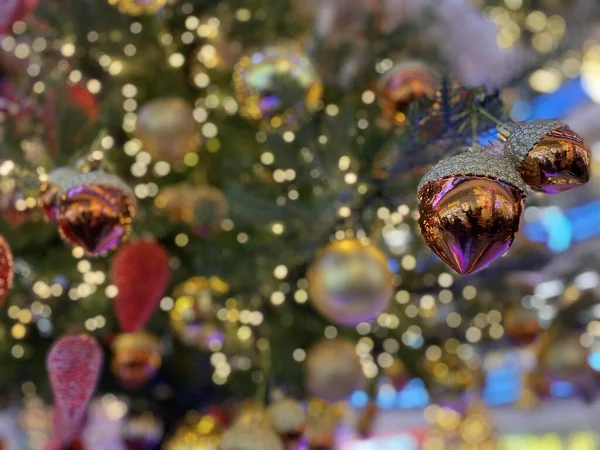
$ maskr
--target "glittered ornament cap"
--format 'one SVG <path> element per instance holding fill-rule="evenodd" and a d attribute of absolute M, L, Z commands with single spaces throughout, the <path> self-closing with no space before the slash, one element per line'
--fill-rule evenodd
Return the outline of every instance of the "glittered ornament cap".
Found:
<path fill-rule="evenodd" d="M 277 435 L 269 428 L 261 426 L 241 425 L 237 425 L 225 432 L 222 437 L 218 447 L 219 450 L 284 450 L 283 444 Z"/>
<path fill-rule="evenodd" d="M 516 171 L 508 159 L 498 156 L 472 150 L 450 158 L 443 160 L 433 167 L 421 180 L 418 187 L 419 194 L 427 183 L 458 175 L 491 178 L 510 184 L 521 191 L 524 197 L 526 194 L 527 186 L 523 180 Z"/>
<path fill-rule="evenodd" d="M 505 156 L 511 160 L 529 187 L 535 191 L 550 194 L 559 193 L 579 186 L 588 182 L 590 177 L 590 170 L 591 156 L 581 137 L 574 132 L 563 122 L 556 120 L 543 120 L 518 125 L 510 124 L 498 131 L 506 138 Z"/>

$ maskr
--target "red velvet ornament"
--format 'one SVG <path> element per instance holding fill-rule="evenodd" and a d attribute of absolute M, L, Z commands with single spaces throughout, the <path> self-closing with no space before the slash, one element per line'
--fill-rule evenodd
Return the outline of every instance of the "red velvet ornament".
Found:
<path fill-rule="evenodd" d="M 11 250 L 8 244 L 2 236 L 0 236 L 0 304 L 2 304 L 6 298 L 12 286 L 14 275 L 13 259 Z"/>
<path fill-rule="evenodd" d="M 39 0 L 4 0 L 0 2 L 0 34 L 11 34 L 13 24 L 18 21 L 23 19 L 27 14 L 37 7 Z"/>
<path fill-rule="evenodd" d="M 119 290 L 114 302 L 115 313 L 120 324 L 122 331 L 131 333 L 139 330 L 144 327 L 157 307 L 159 302 L 164 294 L 170 280 L 169 255 L 162 245 L 153 242 L 138 241 L 124 245 L 117 253 L 112 261 L 111 274 L 111 281 Z"/>
<path fill-rule="evenodd" d="M 92 336 L 82 335 L 65 336 L 54 343 L 48 355 L 46 365 L 54 397 L 55 405 L 54 418 L 57 439 L 64 445 L 70 444 L 80 430 L 87 406 L 94 392 L 101 371 L 103 356 L 99 345 Z"/>
<path fill-rule="evenodd" d="M 99 106 L 96 97 L 84 86 L 80 84 L 75 84 L 73 85 L 69 85 L 69 90 L 73 104 L 79 109 L 86 113 L 90 121 L 96 123 L 99 117 Z"/>

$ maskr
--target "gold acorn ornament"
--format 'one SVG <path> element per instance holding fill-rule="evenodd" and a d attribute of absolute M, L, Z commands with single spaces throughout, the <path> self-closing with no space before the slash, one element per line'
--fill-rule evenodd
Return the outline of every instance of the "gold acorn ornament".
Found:
<path fill-rule="evenodd" d="M 58 206 L 59 194 L 66 182 L 67 182 L 79 173 L 68 167 L 60 167 L 48 173 L 46 180 L 41 184 L 38 196 L 38 203 L 43 209 L 46 220 L 54 223 L 58 222 Z"/>
<path fill-rule="evenodd" d="M 177 162 L 182 161 L 186 154 L 196 152 L 201 144 L 201 137 L 198 125 L 194 118 L 192 107 L 184 100 L 177 97 L 159 97 L 144 104 L 139 111 L 134 134 L 141 142 L 144 150 L 150 154 L 154 160 L 163 160 L 169 162 Z"/>
<path fill-rule="evenodd" d="M 66 240 L 74 245 L 82 247 L 90 255 L 95 256 L 114 249 L 127 240 L 132 230 L 132 226 L 136 211 L 136 201 L 132 190 L 116 176 L 99 170 L 83 174 L 78 174 L 65 183 L 59 195 L 58 212 L 60 233 Z"/>
<path fill-rule="evenodd" d="M 112 345 L 113 353 L 113 357 L 111 365 L 112 371 L 125 388 L 134 389 L 139 388 L 154 376 L 159 369 L 162 361 L 160 341 L 153 335 L 143 331 L 132 333 L 123 333 L 116 337 Z"/>
<path fill-rule="evenodd" d="M 233 84 L 242 115 L 260 122 L 268 129 L 289 128 L 296 128 L 303 119 L 316 111 L 320 104 L 323 91 L 323 83 L 312 62 L 302 47 L 296 43 L 283 43 L 276 45 L 268 46 L 251 54 L 242 57 L 235 67 L 233 78 Z"/>
<path fill-rule="evenodd" d="M 334 324 L 350 326 L 354 326 L 362 322 L 368 322 L 373 320 L 388 308 L 393 292 L 393 277 L 388 267 L 386 258 L 382 251 L 372 245 L 366 245 L 358 240 L 347 239 L 329 244 L 311 266 L 308 271 L 308 290 L 313 306 L 322 316 Z"/>
<path fill-rule="evenodd" d="M 379 104 L 385 118 L 397 125 L 406 124 L 408 110 L 411 104 L 422 99 L 435 100 L 441 80 L 439 74 L 428 65 L 420 61 L 409 60 L 397 63 L 387 72 L 381 78 L 378 83 L 378 92 Z"/>
<path fill-rule="evenodd" d="M 137 16 L 156 13 L 166 5 L 167 0 L 108 0 L 109 4 L 117 6 L 118 10 L 122 13 L 134 16 Z"/>
<path fill-rule="evenodd" d="M 524 347 L 533 344 L 544 331 L 542 326 L 536 309 L 532 308 L 526 308 L 519 304 L 510 307 L 503 313 L 503 326 L 507 337 L 512 344 L 518 347 Z"/>
<path fill-rule="evenodd" d="M 351 394 L 358 390 L 362 389 L 365 383 L 365 378 L 360 359 L 356 351 L 355 343 L 345 338 L 337 338 L 333 339 L 321 339 L 309 349 L 305 363 L 305 379 L 308 392 L 312 396 L 332 402 L 347 400 Z"/>
<path fill-rule="evenodd" d="M 217 317 L 217 305 L 214 298 L 228 293 L 229 287 L 227 283 L 215 276 L 209 278 L 198 276 L 189 279 L 176 287 L 173 293 L 175 304 L 169 314 L 171 329 L 175 335 L 183 344 L 197 347 L 203 350 L 207 350 L 215 343 L 223 344 L 225 336 L 223 329 Z"/>
<path fill-rule="evenodd" d="M 445 263 L 459 273 L 465 275 L 481 270 L 505 254 L 512 244 L 518 230 L 526 196 L 526 185 L 508 159 L 477 151 L 470 151 L 442 161 L 432 168 L 423 178 L 418 188 L 419 211 L 420 215 L 419 221 L 422 237 L 429 248 Z"/>
<path fill-rule="evenodd" d="M 500 133 L 506 140 L 505 155 L 512 160 L 520 174 L 528 186 L 535 191 L 550 194 L 560 193 L 580 186 L 588 182 L 590 177 L 591 155 L 581 136 L 574 132 L 563 122 L 556 120 L 543 120 L 520 124 L 506 124 L 499 129 Z"/>
<path fill-rule="evenodd" d="M 272 428 L 279 436 L 287 450 L 295 450 L 300 444 L 306 430 L 306 424 L 307 420 L 306 413 L 298 401 L 290 398 L 285 398 L 271 404 L 268 409 L 268 416 Z"/>

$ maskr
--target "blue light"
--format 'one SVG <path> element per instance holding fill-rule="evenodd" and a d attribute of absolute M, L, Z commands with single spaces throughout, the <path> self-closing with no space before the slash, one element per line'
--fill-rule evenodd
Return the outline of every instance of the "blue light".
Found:
<path fill-rule="evenodd" d="M 575 392 L 575 388 L 571 383 L 563 381 L 556 381 L 551 384 L 550 389 L 552 396 L 558 398 L 565 398 L 573 396 Z"/>
<path fill-rule="evenodd" d="M 521 380 L 519 367 L 513 363 L 501 368 L 489 371 L 486 380 L 486 386 L 483 393 L 483 400 L 490 405 L 505 405 L 514 403 L 520 398 L 522 390 Z"/>
<path fill-rule="evenodd" d="M 391 273 L 398 273 L 400 268 L 400 264 L 399 264 L 398 260 L 391 258 L 387 260 L 388 269 L 389 269 Z"/>
<path fill-rule="evenodd" d="M 589 102 L 590 98 L 583 89 L 581 78 L 576 78 L 565 82 L 555 93 L 541 95 L 531 102 L 530 113 L 528 116 L 524 114 L 518 120 L 529 120 L 552 119 L 563 117 L 575 109 Z"/>
<path fill-rule="evenodd" d="M 600 372 L 600 351 L 595 351 L 597 352 L 592 352 L 588 357 L 588 362 L 589 364 L 595 371 Z"/>
<path fill-rule="evenodd" d="M 547 244 L 550 250 L 557 252 L 561 252 L 567 250 L 571 244 L 572 240 L 573 232 L 570 222 L 560 209 L 556 207 L 544 209 L 541 215 L 540 220 L 541 224 L 545 227 L 548 232 L 548 239 Z"/>
<path fill-rule="evenodd" d="M 408 382 L 403 390 L 397 393 L 396 400 L 396 407 L 403 409 L 417 409 L 426 407 L 430 403 L 429 395 L 422 380 L 418 379 L 414 379 Z"/>
<path fill-rule="evenodd" d="M 365 391 L 356 391 L 351 396 L 349 401 L 352 407 L 358 409 L 363 408 L 368 405 L 369 399 L 369 398 Z"/>
<path fill-rule="evenodd" d="M 377 401 L 378 406 L 382 409 L 391 409 L 395 407 L 396 397 L 396 392 L 393 387 L 388 385 L 384 385 L 378 392 Z"/>

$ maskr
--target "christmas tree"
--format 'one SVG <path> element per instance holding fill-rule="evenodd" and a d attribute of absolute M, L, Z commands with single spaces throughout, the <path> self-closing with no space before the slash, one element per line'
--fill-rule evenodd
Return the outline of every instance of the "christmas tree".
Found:
<path fill-rule="evenodd" d="M 400 390 L 412 379 L 423 379 L 435 402 L 461 404 L 466 394 L 483 389 L 482 359 L 488 350 L 541 342 L 539 368 L 531 374 L 531 388 L 542 396 L 550 375 L 569 379 L 575 373 L 584 394 L 591 375 L 580 327 L 596 297 L 576 283 L 586 258 L 578 253 L 562 264 L 540 245 L 517 233 L 523 213 L 528 226 L 535 226 L 548 206 L 562 204 L 550 195 L 583 185 L 590 179 L 590 154 L 580 137 L 562 122 L 531 112 L 530 101 L 582 72 L 593 88 L 593 72 L 584 64 L 598 54 L 587 32 L 599 10 L 590 2 L 364 0 L 21 0 L 1 4 L 0 106 L 2 115 L 0 163 L 0 299 L 4 299 L 0 323 L 0 388 L 8 405 L 40 398 L 56 407 L 51 435 L 62 449 L 77 444 L 92 393 L 106 401 L 125 398 L 132 412 L 123 439 L 175 448 L 191 434 L 198 449 L 214 448 L 227 425 L 218 406 L 237 419 L 219 449 L 286 448 L 307 436 L 310 448 L 333 448 L 332 434 L 341 414 L 338 405 L 359 390 L 372 399 L 384 382 Z M 542 298 L 568 297 L 566 303 L 531 304 L 532 295 L 545 282 L 558 279 L 568 287 Z M 280 397 L 309 400 L 308 419 L 297 403 Z M 558 329 L 574 338 L 552 347 Z M 566 368 L 559 362 L 574 351 L 579 357 Z"/>

